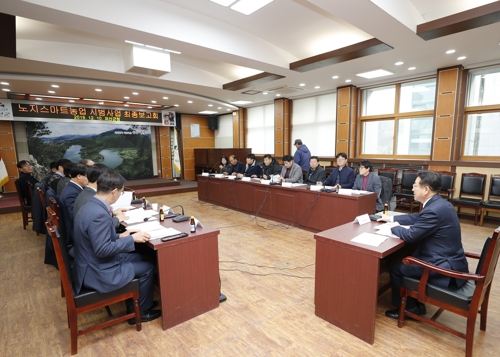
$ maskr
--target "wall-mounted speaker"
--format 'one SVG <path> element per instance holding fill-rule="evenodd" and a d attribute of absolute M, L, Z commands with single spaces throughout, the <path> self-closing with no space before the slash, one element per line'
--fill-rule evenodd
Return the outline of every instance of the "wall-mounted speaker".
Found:
<path fill-rule="evenodd" d="M 218 117 L 215 115 L 209 115 L 208 119 L 208 123 L 209 129 L 213 130 L 217 130 L 218 128 Z"/>
<path fill-rule="evenodd" d="M 180 131 L 182 128 L 181 119 L 181 115 L 180 113 L 176 113 L 176 129 Z"/>

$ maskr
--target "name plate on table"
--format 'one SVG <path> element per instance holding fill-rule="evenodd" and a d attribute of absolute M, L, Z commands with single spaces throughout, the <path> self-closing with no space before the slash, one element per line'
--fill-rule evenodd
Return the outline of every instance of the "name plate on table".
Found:
<path fill-rule="evenodd" d="M 352 189 L 344 189 L 340 188 L 338 192 L 338 194 L 345 195 L 352 195 Z"/>
<path fill-rule="evenodd" d="M 233 180 L 237 177 L 236 176 L 230 175 L 226 177 L 229 179 Z"/>
<path fill-rule="evenodd" d="M 292 187 L 292 183 L 290 182 L 282 182 L 281 186 L 284 187 Z"/>
<path fill-rule="evenodd" d="M 214 177 L 217 178 L 223 178 L 224 176 L 224 174 L 215 174 Z"/>
<path fill-rule="evenodd" d="M 359 225 L 362 225 L 367 223 L 371 221 L 369 215 L 367 214 L 362 214 L 364 215 L 357 216 L 354 221 L 353 223 L 359 223 Z"/>
<path fill-rule="evenodd" d="M 260 183 L 262 184 L 269 185 L 271 181 L 272 180 L 261 180 Z"/>
<path fill-rule="evenodd" d="M 310 190 L 315 191 L 320 191 L 323 187 L 324 186 L 316 185 L 311 185 L 310 188 Z"/>
<path fill-rule="evenodd" d="M 208 172 L 204 172 L 203 171 L 202 176 L 209 176 L 209 173 Z"/>
<path fill-rule="evenodd" d="M 243 176 L 242 181 L 251 181 L 251 178 L 249 177 L 244 177 Z"/>

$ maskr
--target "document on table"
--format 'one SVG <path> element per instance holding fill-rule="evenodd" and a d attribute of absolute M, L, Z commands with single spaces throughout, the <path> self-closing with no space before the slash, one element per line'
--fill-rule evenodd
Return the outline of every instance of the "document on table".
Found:
<path fill-rule="evenodd" d="M 157 212 L 152 210 L 145 210 L 142 208 L 139 208 L 131 210 L 125 212 L 125 215 L 129 217 L 124 223 L 131 224 L 137 223 L 144 222 L 144 218 L 153 219 L 153 216 L 157 214 Z"/>
<path fill-rule="evenodd" d="M 390 222 L 387 223 L 373 227 L 378 231 L 374 232 L 377 234 L 395 238 L 399 238 L 399 237 L 393 234 L 391 230 L 391 228 L 395 226 L 394 223 Z M 401 225 L 400 227 L 402 227 L 409 230 L 410 226 L 405 226 Z"/>
<path fill-rule="evenodd" d="M 388 236 L 383 236 L 371 233 L 368 233 L 364 232 L 352 239 L 350 240 L 353 242 L 364 244 L 377 247 L 381 244 L 386 240 L 388 239 Z"/>
<path fill-rule="evenodd" d="M 118 208 L 126 207 L 129 208 L 132 200 L 132 196 L 133 192 L 129 191 L 123 191 L 123 194 L 119 196 L 119 198 L 115 203 L 111 205 L 112 209 L 114 210 Z"/>
<path fill-rule="evenodd" d="M 134 225 L 129 227 L 132 230 L 143 231 L 148 233 L 151 235 L 150 240 L 156 239 L 168 236 L 170 236 L 183 233 L 175 229 L 163 227 L 159 222 L 155 221 L 156 222 L 148 222 Z"/>

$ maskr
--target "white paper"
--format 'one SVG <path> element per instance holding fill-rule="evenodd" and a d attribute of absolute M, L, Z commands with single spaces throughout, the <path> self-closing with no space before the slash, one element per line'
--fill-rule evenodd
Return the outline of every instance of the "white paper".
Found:
<path fill-rule="evenodd" d="M 339 194 L 344 195 L 352 195 L 352 189 L 344 189 L 340 188 L 338 192 Z"/>
<path fill-rule="evenodd" d="M 209 176 L 209 173 L 207 172 L 202 172 L 202 176 Z"/>
<path fill-rule="evenodd" d="M 265 185 L 269 185 L 271 181 L 272 180 L 261 180 L 260 183 Z"/>
<path fill-rule="evenodd" d="M 142 208 L 137 208 L 139 209 L 135 209 L 128 211 L 125 214 L 129 217 L 127 220 L 123 221 L 128 224 L 138 223 L 139 222 L 144 221 L 144 217 L 149 219 L 155 215 L 157 214 L 157 212 L 152 210 L 145 210 Z"/>
<path fill-rule="evenodd" d="M 129 225 L 144 222 L 145 222 L 146 219 L 146 222 L 157 220 L 157 218 L 152 216 L 150 217 L 142 217 L 144 218 L 138 217 L 134 218 L 130 218 L 125 221 L 123 221 Z"/>
<path fill-rule="evenodd" d="M 229 176 L 225 176 L 229 179 L 233 180 L 237 177 L 236 176 L 230 175 Z"/>
<path fill-rule="evenodd" d="M 282 182 L 282 187 L 293 187 L 294 184 L 290 182 Z"/>
<path fill-rule="evenodd" d="M 297 187 L 306 185 L 307 184 L 301 183 L 291 183 L 291 187 Z"/>
<path fill-rule="evenodd" d="M 315 191 L 320 191 L 323 187 L 324 186 L 316 185 L 311 185 L 310 188 L 310 190 Z"/>
<path fill-rule="evenodd" d="M 381 244 L 386 240 L 388 239 L 388 237 L 370 233 L 365 232 L 359 235 L 352 239 L 350 240 L 353 242 L 364 244 L 377 247 Z"/>
<path fill-rule="evenodd" d="M 223 178 L 224 176 L 224 174 L 215 174 L 214 177 L 219 178 Z"/>
<path fill-rule="evenodd" d="M 352 190 L 352 194 L 368 194 L 373 193 L 368 191 L 363 190 Z"/>
<path fill-rule="evenodd" d="M 252 179 L 249 177 L 242 177 L 242 181 L 249 181 Z"/>
<path fill-rule="evenodd" d="M 111 205 L 112 209 L 115 210 L 115 209 L 127 206 L 130 206 L 132 199 L 132 194 L 134 194 L 130 191 L 122 191 L 124 192 L 123 195 L 121 195 L 115 203 Z"/>
<path fill-rule="evenodd" d="M 153 231 L 147 232 L 151 235 L 150 240 L 161 238 L 178 234 L 183 233 L 179 231 L 172 228 L 168 228 L 161 226 L 161 228 Z"/>

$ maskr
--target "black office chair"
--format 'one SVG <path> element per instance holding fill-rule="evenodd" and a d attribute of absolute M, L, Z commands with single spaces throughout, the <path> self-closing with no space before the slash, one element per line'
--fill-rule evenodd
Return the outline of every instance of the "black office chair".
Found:
<path fill-rule="evenodd" d="M 61 249 L 60 240 L 57 227 L 52 224 L 51 217 L 49 217 L 46 223 L 46 227 L 52 238 L 62 283 L 66 299 L 68 321 L 68 325 L 70 329 L 71 351 L 72 355 L 77 354 L 77 340 L 78 336 L 106 327 L 135 318 L 137 331 L 142 331 L 139 304 L 139 279 L 135 279 L 123 287 L 115 291 L 107 293 L 102 293 L 92 290 L 84 289 L 78 294 L 74 293 L 71 271 L 69 268 L 69 259 L 64 249 Z M 105 307 L 107 311 L 109 318 L 108 320 L 93 326 L 78 331 L 78 326 L 77 315 Z M 132 299 L 134 306 L 134 312 L 115 318 L 112 314 L 108 306 L 118 302 L 124 302 L 128 299 Z"/>
<path fill-rule="evenodd" d="M 457 214 L 472 216 L 474 216 L 474 225 L 477 225 L 481 209 L 481 203 L 484 199 L 484 195 L 486 178 L 487 174 L 471 173 L 463 173 L 462 178 L 460 192 L 458 198 L 452 199 L 452 203 L 457 209 Z M 460 210 L 462 208 L 474 209 L 474 215 Z"/>
<path fill-rule="evenodd" d="M 32 208 L 30 204 L 29 206 L 26 199 L 21 191 L 19 182 L 16 178 L 15 183 L 15 185 L 20 205 L 21 209 L 22 216 L 23 222 L 23 229 L 26 230 L 26 226 L 31 222 L 33 222 L 32 212 Z M 32 194 L 32 188 L 30 184 L 28 184 L 28 185 L 30 189 L 30 193 Z"/>
<path fill-rule="evenodd" d="M 392 180 L 391 181 L 393 186 L 393 191 L 396 191 L 398 182 L 398 171 L 397 169 L 389 168 L 379 168 L 377 172 L 378 176 L 383 177 L 387 177 Z"/>
<path fill-rule="evenodd" d="M 487 201 L 483 201 L 481 204 L 481 209 L 480 226 L 482 226 L 484 217 L 489 213 L 487 212 L 493 212 L 500 213 L 500 175 L 493 175 L 492 173 L 490 181 L 490 188 Z"/>
<path fill-rule="evenodd" d="M 396 186 L 398 187 L 395 193 L 396 201 L 397 206 L 401 206 L 410 208 L 410 213 L 413 213 L 413 207 L 419 207 L 420 203 L 414 200 L 414 195 L 412 190 L 413 186 L 418 174 L 419 170 L 410 169 L 406 169 L 402 171 L 402 175 L 401 182 Z"/>
<path fill-rule="evenodd" d="M 405 265 L 413 264 L 424 268 L 421 279 L 404 277 L 400 291 L 401 297 L 401 303 L 399 314 L 398 327 L 402 328 L 404 324 L 404 318 L 407 316 L 428 324 L 462 338 L 466 340 L 466 357 L 472 357 L 475 327 L 477 315 L 480 314 L 480 331 L 486 331 L 486 327 L 489 297 L 491 286 L 500 251 L 500 246 L 498 242 L 499 229 L 497 229 L 492 236 L 486 239 L 481 255 L 466 253 L 466 257 L 479 259 L 475 274 L 459 272 L 438 267 L 410 256 L 403 259 Z M 439 323 L 436 320 L 445 309 L 466 318 L 466 334 Z M 406 311 L 406 303 L 408 295 L 423 303 L 434 305 L 439 308 L 432 317 L 428 318 Z M 436 286 L 428 283 L 428 279 L 431 272 L 435 274 L 443 274 L 452 278 L 467 280 L 466 284 L 459 288 L 455 285 L 447 287 Z"/>

